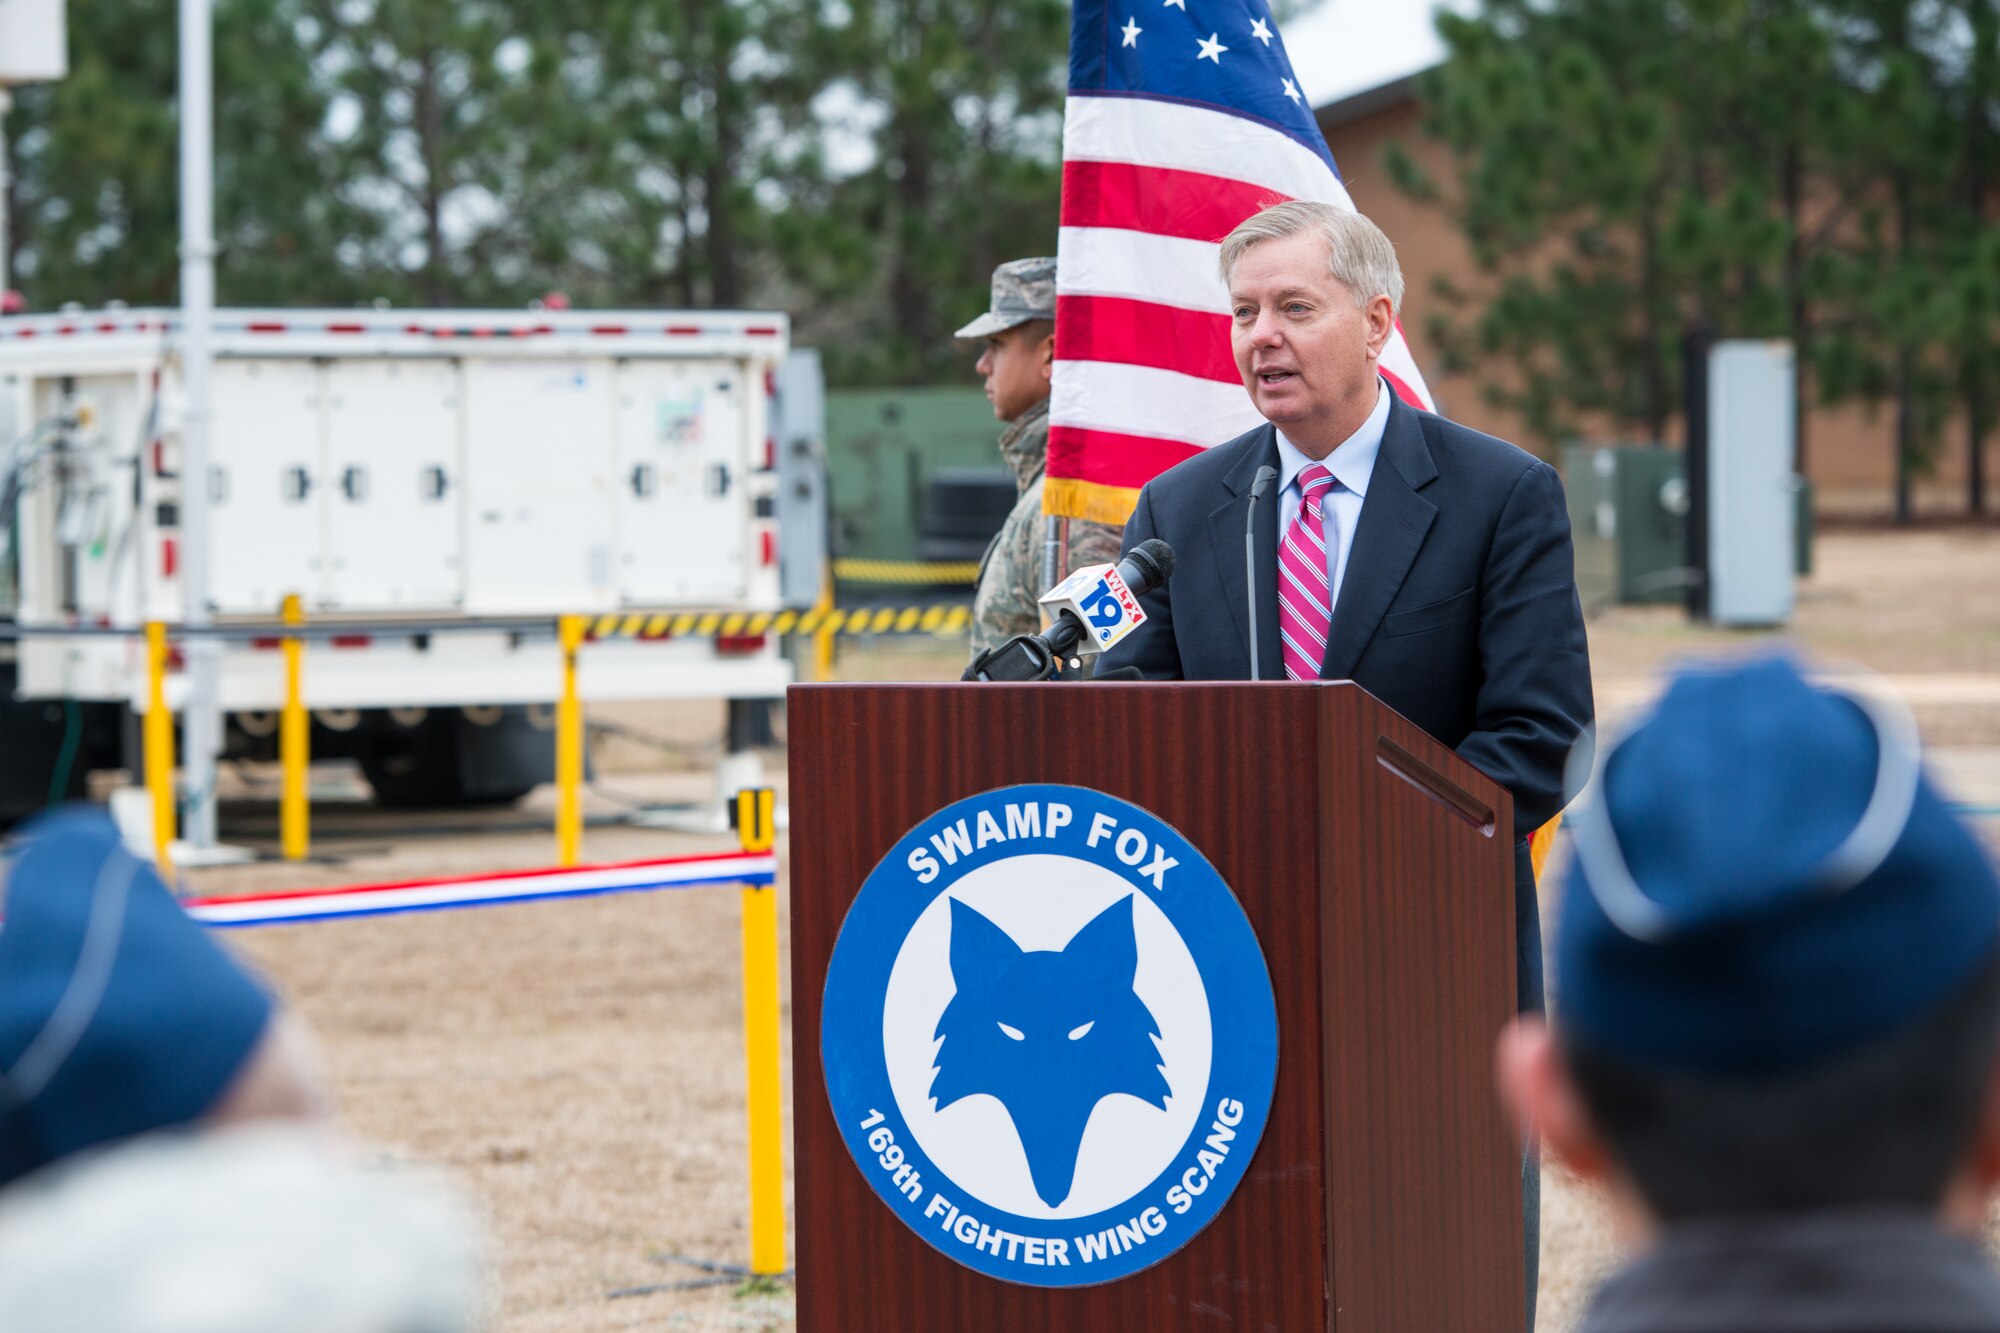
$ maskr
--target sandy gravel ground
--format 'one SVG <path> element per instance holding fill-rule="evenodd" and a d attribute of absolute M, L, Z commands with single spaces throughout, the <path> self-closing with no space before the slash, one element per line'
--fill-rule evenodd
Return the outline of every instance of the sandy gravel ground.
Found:
<path fill-rule="evenodd" d="M 347 1126 L 392 1151 L 445 1164 L 486 1204 L 499 1245 L 495 1327 L 509 1333 L 571 1333 L 607 1329 L 789 1329 L 791 1293 L 722 1284 L 675 1290 L 704 1273 L 669 1256 L 728 1263 L 748 1256 L 736 889 L 706 889 L 241 931 L 230 936 L 314 1022 L 323 1036 Z M 1795 634 L 1817 654 L 1885 674 L 1914 701 L 1943 776 L 1963 799 L 2000 809 L 2000 532 L 1929 531 L 1912 535 L 1832 534 L 1820 542 L 1818 572 L 1803 588 Z M 364 807 L 353 775 L 330 765 L 316 771 L 316 862 L 199 872 L 192 882 L 213 893 L 549 864 L 552 795 L 542 790 L 516 811 L 393 817 Z M 631 800 L 699 800 L 709 789 L 701 768 L 719 745 L 720 708 L 682 705 L 600 711 L 628 734 L 601 747 L 586 860 L 683 854 L 732 845 L 728 835 L 668 834 L 611 823 Z M 1693 654 L 1738 648 L 1760 637 L 1691 629 L 1670 609 L 1613 609 L 1591 622 L 1601 710 L 1615 719 L 1644 703 L 1663 664 Z M 1567 1330 L 1593 1282 L 1615 1259 L 1599 1203 L 1553 1167 L 1545 1178 L 1541 1330 Z M 845 652 L 839 670 L 845 678 L 947 679 L 956 675 L 958 647 L 901 641 Z M 269 850 L 276 846 L 272 772 L 247 770 L 224 812 L 225 837 Z M 823 1113 L 815 1090 L 804 1091 L 805 1114 Z"/>

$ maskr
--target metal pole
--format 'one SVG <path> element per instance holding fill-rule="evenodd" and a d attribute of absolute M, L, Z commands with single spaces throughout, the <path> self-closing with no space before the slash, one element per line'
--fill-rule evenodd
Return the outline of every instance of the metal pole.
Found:
<path fill-rule="evenodd" d="M 282 773 L 281 830 L 284 857 L 295 862 L 305 860 L 309 850 L 309 804 L 308 777 L 310 757 L 308 716 L 303 701 L 302 678 L 303 641 L 294 634 L 283 638 L 285 697 L 280 723 L 280 753 Z M 303 623 L 302 600 L 298 594 L 288 594 L 283 602 L 283 618 L 288 626 Z"/>
<path fill-rule="evenodd" d="M 562 677 L 556 724 L 556 759 L 558 864 L 565 867 L 579 864 L 582 828 L 581 789 L 584 769 L 582 712 L 577 679 L 578 657 L 589 619 L 579 613 L 562 616 L 559 631 Z"/>
<path fill-rule="evenodd" d="M 774 1277 L 785 1269 L 780 1003 L 777 892 L 775 883 L 740 890 L 751 1233 L 751 1273 Z M 743 851 L 769 852 L 775 845 L 775 793 L 769 788 L 747 788 L 736 793 L 736 822 Z"/>
<path fill-rule="evenodd" d="M 151 796 L 155 859 L 162 875 L 172 875 L 170 850 L 176 834 L 174 775 L 174 721 L 165 701 L 165 681 L 168 663 L 168 644 L 165 624 L 154 620 L 145 625 L 148 678 L 148 703 L 144 718 L 143 758 L 146 784 Z"/>
<path fill-rule="evenodd" d="M 8 229 L 9 216 L 8 205 L 11 181 L 5 123 L 11 108 L 11 97 L 6 88 L 0 86 L 0 299 L 3 299 L 8 287 L 9 236 Z"/>
<path fill-rule="evenodd" d="M 214 303 L 212 137 L 212 42 L 209 0 L 181 0 L 179 11 L 180 184 L 182 333 L 181 354 L 185 404 L 182 437 L 182 544 L 183 624 L 196 629 L 210 625 L 210 470 L 209 457 L 211 334 Z M 186 840 L 194 849 L 216 846 L 216 770 L 221 741 L 218 678 L 220 644 L 198 634 L 184 641 L 189 694 L 184 714 L 188 805 Z"/>

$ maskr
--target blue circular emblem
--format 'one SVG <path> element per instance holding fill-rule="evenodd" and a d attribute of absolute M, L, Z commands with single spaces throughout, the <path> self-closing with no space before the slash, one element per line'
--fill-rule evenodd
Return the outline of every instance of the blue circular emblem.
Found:
<path fill-rule="evenodd" d="M 860 1170 L 883 1201 L 924 1240 L 953 1259 L 993 1277 L 1040 1286 L 1078 1286 L 1120 1279 L 1168 1257 L 1215 1217 L 1246 1172 L 1267 1118 L 1277 1064 L 1277 1020 L 1267 965 L 1241 905 L 1208 861 L 1169 825 L 1138 806 L 1086 788 L 1042 783 L 997 789 L 952 804 L 916 825 L 867 877 L 845 919 L 828 966 L 821 1051 L 832 1111 Z"/>

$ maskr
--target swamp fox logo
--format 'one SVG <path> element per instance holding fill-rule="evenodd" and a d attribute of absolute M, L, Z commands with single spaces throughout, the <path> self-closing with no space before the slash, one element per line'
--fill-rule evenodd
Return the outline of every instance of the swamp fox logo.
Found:
<path fill-rule="evenodd" d="M 1264 958 L 1241 906 L 1201 851 L 1149 810 L 1074 784 L 1023 784 L 969 795 L 922 818 L 884 855 L 853 898 L 828 962 L 819 1040 L 829 1108 L 865 1185 L 917 1236 L 953 1261 L 988 1276 L 1050 1288 L 1103 1284 L 1134 1273 L 1173 1254 L 1223 1209 L 1248 1169 L 1270 1106 L 1277 1061 L 1276 1011 Z"/>
<path fill-rule="evenodd" d="M 1133 989 L 1138 960 L 1132 896 L 1126 895 L 1089 922 L 1060 950 L 1024 950 L 1003 930 L 963 901 L 951 899 L 950 967 L 957 990 L 935 1027 L 938 1046 L 930 1092 L 939 1111 L 970 1095 L 991 1094 L 1006 1108 L 1024 1149 L 1037 1196 L 1055 1208 L 1070 1194 L 1085 1128 L 1100 1101 L 1122 1093 L 1164 1110 L 1171 1091 L 1163 1071 L 1156 1018 Z"/>

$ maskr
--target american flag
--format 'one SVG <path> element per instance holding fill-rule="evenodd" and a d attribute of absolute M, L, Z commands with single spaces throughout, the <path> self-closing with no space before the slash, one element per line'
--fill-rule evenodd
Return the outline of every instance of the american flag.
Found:
<path fill-rule="evenodd" d="M 1220 240 L 1239 222 L 1268 203 L 1300 198 L 1353 207 L 1263 0 L 1074 0 L 1058 258 L 1058 317 L 1044 506 L 1048 513 L 1120 524 L 1128 518 L 1140 487 L 1163 469 L 1260 424 L 1231 358 L 1227 293 L 1217 269 Z M 1431 398 L 1399 327 L 1379 362 L 1384 376 L 1404 400 L 1429 410 Z"/>

